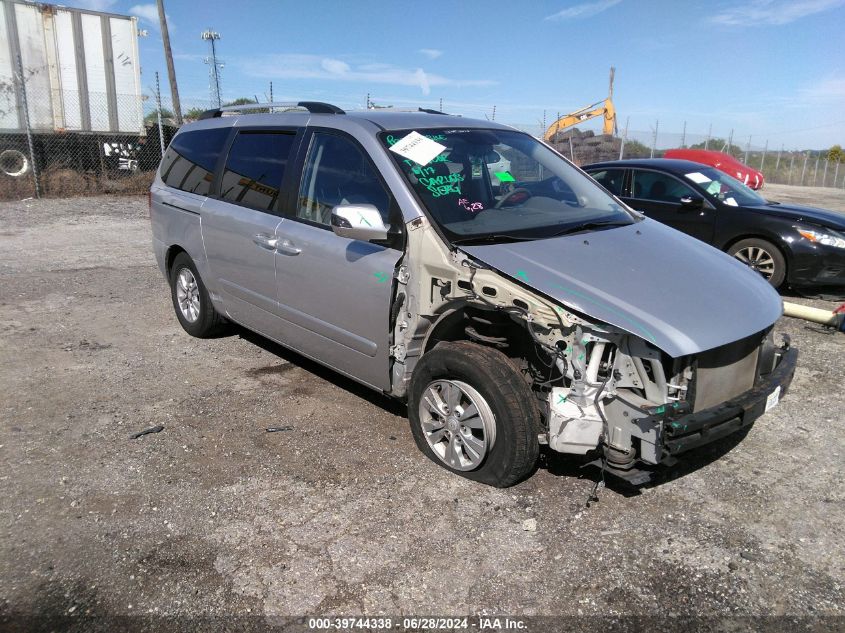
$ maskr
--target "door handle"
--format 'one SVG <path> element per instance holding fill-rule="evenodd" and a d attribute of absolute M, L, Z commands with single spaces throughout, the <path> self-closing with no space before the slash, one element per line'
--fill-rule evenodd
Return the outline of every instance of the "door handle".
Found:
<path fill-rule="evenodd" d="M 276 250 L 279 239 L 276 237 L 264 234 L 258 234 L 254 236 L 253 242 L 258 246 L 267 250 Z"/>
<path fill-rule="evenodd" d="M 279 253 L 287 255 L 294 256 L 300 254 L 302 249 L 297 247 L 288 239 L 283 239 L 275 246 L 275 250 Z"/>

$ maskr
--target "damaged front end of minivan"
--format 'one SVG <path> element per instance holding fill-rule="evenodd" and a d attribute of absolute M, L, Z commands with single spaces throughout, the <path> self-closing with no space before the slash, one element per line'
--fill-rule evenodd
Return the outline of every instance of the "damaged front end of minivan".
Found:
<path fill-rule="evenodd" d="M 393 317 L 392 375 L 393 395 L 405 398 L 418 359 L 441 343 L 467 341 L 498 350 L 514 364 L 534 395 L 539 413 L 538 442 L 559 453 L 596 456 L 596 464 L 634 484 L 646 483 L 657 465 L 671 466 L 680 454 L 745 428 L 779 401 L 791 382 L 798 354 L 786 338 L 776 346 L 772 330 L 780 312 L 769 297 L 754 296 L 756 284 L 746 288 L 747 297 L 733 296 L 736 310 L 758 309 L 758 315 L 737 317 L 729 311 L 721 316 L 730 323 L 713 322 L 720 314 L 692 304 L 697 292 L 708 292 L 708 274 L 700 274 L 695 285 L 669 292 L 664 302 L 645 296 L 659 280 L 656 273 L 636 284 L 637 275 L 618 274 L 622 286 L 608 288 L 606 276 L 601 293 L 590 287 L 590 271 L 580 270 L 568 277 L 560 272 L 578 265 L 566 256 L 578 246 L 600 252 L 625 229 L 590 234 L 591 246 L 581 237 L 545 247 L 507 244 L 448 249 L 429 221 L 421 216 L 408 224 L 406 254 L 396 272 Z M 642 233 L 667 231 L 651 221 L 632 228 L 634 244 Z M 725 257 L 712 275 L 730 275 L 732 265 Z M 557 260 L 554 270 L 535 262 Z M 651 310 L 635 307 L 656 300 Z M 536 251 L 554 248 L 555 257 Z M 685 273 L 682 265 L 670 278 Z"/>

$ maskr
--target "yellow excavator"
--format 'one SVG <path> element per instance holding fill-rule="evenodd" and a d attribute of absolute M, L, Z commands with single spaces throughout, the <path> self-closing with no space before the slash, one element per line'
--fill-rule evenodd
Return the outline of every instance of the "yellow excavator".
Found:
<path fill-rule="evenodd" d="M 551 142 L 557 133 L 584 121 L 600 116 L 604 116 L 603 134 L 608 135 L 616 134 L 617 130 L 616 121 L 616 112 L 612 99 L 615 68 L 611 66 L 610 73 L 608 97 L 604 100 L 596 103 L 561 117 L 552 123 L 544 133 L 544 140 Z"/>

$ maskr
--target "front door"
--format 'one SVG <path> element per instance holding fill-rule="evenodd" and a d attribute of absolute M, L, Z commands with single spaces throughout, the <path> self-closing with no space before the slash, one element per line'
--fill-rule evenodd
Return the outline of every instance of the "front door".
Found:
<path fill-rule="evenodd" d="M 711 205 L 705 200 L 702 207 L 690 207 L 682 205 L 681 200 L 688 196 L 702 198 L 703 196 L 678 179 L 666 173 L 642 169 L 633 169 L 630 190 L 632 197 L 623 199 L 628 204 L 651 218 L 706 242 L 710 243 L 713 239 L 715 212 Z"/>
<path fill-rule="evenodd" d="M 295 334 L 289 338 L 290 345 L 317 360 L 372 386 L 385 390 L 390 388 L 389 370 L 390 308 L 393 294 L 394 270 L 402 254 L 401 250 L 385 245 L 338 237 L 330 228 L 331 209 L 340 203 L 372 203 L 381 213 L 387 225 L 390 221 L 391 197 L 368 157 L 356 142 L 347 136 L 328 132 L 315 132 L 311 137 L 303 168 L 299 192 L 290 213 L 279 226 L 276 262 L 279 314 L 294 326 Z"/>
<path fill-rule="evenodd" d="M 218 195 L 204 202 L 202 216 L 202 232 L 214 288 L 220 296 L 225 313 L 239 323 L 270 336 L 277 335 L 279 328 L 276 294 L 275 263 L 276 230 L 281 221 L 280 213 L 281 205 L 280 195 L 285 169 L 296 139 L 296 132 L 242 130 L 233 139 L 220 180 Z"/>

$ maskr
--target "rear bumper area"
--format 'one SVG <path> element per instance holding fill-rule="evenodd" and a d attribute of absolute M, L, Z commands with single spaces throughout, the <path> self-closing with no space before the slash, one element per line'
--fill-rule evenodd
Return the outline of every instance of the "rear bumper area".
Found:
<path fill-rule="evenodd" d="M 663 437 L 664 451 L 664 462 L 672 462 L 674 457 L 687 451 L 715 441 L 749 426 L 785 395 L 793 378 L 798 356 L 798 349 L 778 350 L 779 358 L 776 367 L 753 388 L 730 400 L 702 411 L 665 421 Z"/>

